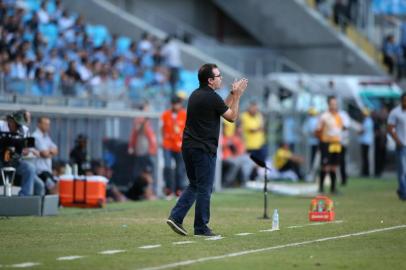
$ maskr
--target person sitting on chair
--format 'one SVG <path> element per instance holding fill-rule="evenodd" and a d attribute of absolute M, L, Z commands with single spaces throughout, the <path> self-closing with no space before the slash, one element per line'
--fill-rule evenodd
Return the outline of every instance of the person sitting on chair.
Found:
<path fill-rule="evenodd" d="M 297 155 L 293 154 L 291 150 L 290 149 L 288 144 L 284 142 L 282 142 L 276 152 L 273 158 L 273 164 L 276 169 L 280 172 L 292 171 L 297 175 L 298 179 L 302 180 L 304 178 L 303 177 L 300 170 L 300 164 L 303 163 L 303 158 Z"/>

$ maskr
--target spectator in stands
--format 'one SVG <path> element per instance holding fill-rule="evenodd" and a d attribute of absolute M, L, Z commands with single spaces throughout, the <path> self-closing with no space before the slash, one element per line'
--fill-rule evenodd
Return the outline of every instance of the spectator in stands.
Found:
<path fill-rule="evenodd" d="M 317 111 L 315 108 L 310 108 L 308 111 L 308 116 L 305 121 L 303 127 L 303 134 L 305 135 L 308 147 L 309 147 L 310 154 L 309 165 L 309 176 L 312 171 L 312 169 L 314 164 L 314 160 L 319 147 L 319 140 L 315 134 L 317 127 L 319 119 Z"/>
<path fill-rule="evenodd" d="M 79 73 L 78 72 L 76 67 L 76 63 L 73 61 L 69 61 L 69 65 L 67 70 L 61 74 L 61 82 L 62 92 L 64 95 L 71 96 L 75 96 L 77 91 L 76 92 L 76 87 L 77 83 L 81 82 L 81 78 Z"/>
<path fill-rule="evenodd" d="M 400 67 L 401 63 L 400 58 L 401 58 L 403 54 L 401 48 L 395 41 L 395 37 L 391 34 L 386 37 L 384 42 L 383 45 L 382 51 L 384 58 L 383 60 L 385 67 L 386 65 L 390 74 L 395 75 L 395 71 L 397 74 L 398 78 L 400 78 L 401 74 Z"/>
<path fill-rule="evenodd" d="M 27 78 L 27 71 L 25 61 L 26 61 L 24 55 L 20 54 L 17 54 L 14 60 L 11 64 L 11 78 L 21 80 L 23 80 Z"/>
<path fill-rule="evenodd" d="M 20 196 L 43 195 L 45 192 L 45 188 L 43 182 L 37 177 L 36 172 L 35 166 L 29 162 L 23 159 L 19 159 L 16 165 L 16 174 L 21 177 L 21 189 L 19 193 Z M 23 113 L 19 112 L 12 113 L 14 114 L 7 115 L 6 120 L 0 120 L 0 132 L 10 132 L 17 133 L 24 137 L 28 137 L 28 128 L 25 126 L 26 124 Z M 27 150 L 28 149 L 23 149 L 23 155 Z"/>
<path fill-rule="evenodd" d="M 171 96 L 173 96 L 174 95 L 176 91 L 176 87 L 179 79 L 179 75 L 180 69 L 182 65 L 179 46 L 177 42 L 174 38 L 174 37 L 169 36 L 171 37 L 166 38 L 166 39 L 163 46 L 161 50 L 161 54 L 164 60 L 165 65 L 170 68 L 170 78 L 169 80 L 171 88 Z"/>
<path fill-rule="evenodd" d="M 340 26 L 343 31 L 345 31 L 348 23 L 348 16 L 347 12 L 348 10 L 346 6 L 343 2 L 343 0 L 335 0 L 335 2 L 333 6 L 333 20 L 336 25 Z"/>
<path fill-rule="evenodd" d="M 128 146 L 128 153 L 135 156 L 135 165 L 132 172 L 134 178 L 138 177 L 140 173 L 145 171 L 145 168 L 149 166 L 149 167 L 153 168 L 153 164 L 152 157 L 156 155 L 157 151 L 157 145 L 156 136 L 154 132 L 149 117 L 136 117 L 134 120 Z M 147 112 L 149 110 L 149 106 L 148 102 L 143 103 L 145 104 L 140 105 L 139 110 L 143 112 Z"/>
<path fill-rule="evenodd" d="M 361 146 L 361 176 L 365 177 L 369 177 L 370 172 L 369 167 L 369 161 L 370 149 L 373 144 L 373 134 L 374 130 L 372 118 L 370 116 L 369 110 L 365 108 L 362 112 L 363 117 L 362 126 L 359 132 L 359 142 Z"/>
<path fill-rule="evenodd" d="M 75 141 L 75 145 L 73 149 L 71 150 L 70 155 L 70 163 L 77 166 L 77 171 L 78 175 L 84 175 L 86 170 L 90 170 L 90 157 L 88 156 L 87 149 L 87 136 L 83 134 L 79 134 L 76 138 Z"/>
<path fill-rule="evenodd" d="M 300 166 L 303 162 L 303 158 L 297 155 L 293 154 L 288 144 L 284 142 L 279 145 L 279 146 L 273 158 L 273 166 L 280 172 L 293 171 L 296 175 L 298 179 L 302 180 L 304 179 L 300 169 Z"/>
<path fill-rule="evenodd" d="M 170 196 L 174 194 L 179 197 L 185 185 L 185 168 L 181 151 L 183 131 L 186 123 L 186 110 L 182 107 L 183 99 L 177 96 L 171 98 L 171 108 L 163 112 L 161 116 L 162 126 L 162 130 L 164 161 L 165 196 Z M 175 169 L 172 168 L 172 162 L 175 161 Z"/>
<path fill-rule="evenodd" d="M 406 201 L 406 93 L 403 93 L 400 98 L 401 104 L 395 107 L 390 113 L 388 119 L 388 132 L 394 140 L 396 144 L 397 165 L 398 175 L 398 188 L 397 192 L 398 196 L 402 201 Z"/>
<path fill-rule="evenodd" d="M 253 168 L 252 163 L 246 153 L 243 140 L 242 139 L 239 130 L 234 123 L 231 123 L 227 121 L 223 121 L 223 133 L 220 139 L 222 147 L 222 161 L 223 175 L 222 182 L 224 186 L 229 187 L 237 185 L 239 181 L 241 185 L 244 185 L 249 178 L 249 174 Z"/>
<path fill-rule="evenodd" d="M 41 24 L 48 24 L 50 21 L 50 17 L 47 10 L 47 1 L 42 1 L 40 7 L 41 8 L 37 11 L 37 15 Z"/>
<path fill-rule="evenodd" d="M 74 25 L 74 20 L 69 14 L 67 10 L 64 10 L 62 13 L 61 17 L 58 20 L 58 26 L 60 31 L 64 31 L 70 28 Z"/>
<path fill-rule="evenodd" d="M 265 138 L 264 120 L 262 115 L 258 108 L 256 101 L 251 101 L 247 111 L 241 114 L 241 123 L 243 134 L 244 141 L 246 149 L 248 153 L 254 156 L 258 159 L 265 161 L 267 157 L 267 148 Z M 255 178 L 256 169 L 254 170 L 251 179 Z"/>
<path fill-rule="evenodd" d="M 49 134 L 51 123 L 50 118 L 42 116 L 38 118 L 37 127 L 35 131 L 32 135 L 35 139 L 35 147 L 39 152 L 39 157 L 35 161 L 36 172 L 39 176 L 44 182 L 47 189 L 48 193 L 55 194 L 58 192 L 57 185 L 52 173 L 52 158 L 58 154 L 58 148 L 51 138 Z"/>

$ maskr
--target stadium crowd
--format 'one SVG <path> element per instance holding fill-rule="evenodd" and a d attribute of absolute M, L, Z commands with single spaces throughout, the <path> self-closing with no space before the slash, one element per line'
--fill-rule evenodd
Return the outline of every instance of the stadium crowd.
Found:
<path fill-rule="evenodd" d="M 136 105 L 144 98 L 155 99 L 166 99 L 175 94 L 175 89 L 182 88 L 180 75 L 186 74 L 183 78 L 187 78 L 187 72 L 183 70 L 178 46 L 173 37 L 169 37 L 162 41 L 147 33 L 143 34 L 141 40 L 133 40 L 127 37 L 110 34 L 105 26 L 88 24 L 81 15 L 67 10 L 59 0 L 30 0 L 22 1 L 0 0 L 0 74 L 1 88 L 7 93 L 41 96 L 69 96 L 87 98 L 97 98 L 102 100 L 129 99 Z M 113 106 L 121 106 L 116 101 Z"/>

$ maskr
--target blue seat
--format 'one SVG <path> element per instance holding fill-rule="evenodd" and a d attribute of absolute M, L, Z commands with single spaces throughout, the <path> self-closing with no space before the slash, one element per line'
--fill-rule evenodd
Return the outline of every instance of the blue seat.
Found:
<path fill-rule="evenodd" d="M 40 7 L 41 1 L 39 0 L 27 0 L 25 1 L 28 7 L 28 9 L 35 11 L 38 11 Z"/>
<path fill-rule="evenodd" d="M 108 31 L 106 27 L 102 25 L 86 25 L 86 32 L 92 40 L 95 47 L 100 47 L 110 36 Z"/>
<path fill-rule="evenodd" d="M 178 89 L 182 89 L 184 91 L 188 94 L 189 94 L 194 90 L 199 87 L 199 83 L 197 77 L 197 71 L 190 71 L 182 69 L 183 70 L 180 70 L 178 86 Z"/>
<path fill-rule="evenodd" d="M 131 39 L 125 36 L 120 36 L 116 41 L 116 49 L 118 54 L 120 55 L 127 51 L 129 48 L 131 44 Z"/>
<path fill-rule="evenodd" d="M 51 23 L 47 24 L 40 24 L 39 26 L 39 30 L 42 35 L 48 40 L 48 48 L 50 48 L 55 47 L 58 36 L 59 31 L 57 26 L 55 24 Z"/>

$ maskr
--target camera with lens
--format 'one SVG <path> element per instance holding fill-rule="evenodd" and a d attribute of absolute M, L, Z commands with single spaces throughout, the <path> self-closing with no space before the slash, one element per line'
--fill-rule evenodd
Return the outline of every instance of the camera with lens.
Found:
<path fill-rule="evenodd" d="M 35 146 L 35 139 L 32 137 L 24 137 L 22 134 L 10 132 L 0 132 L 0 163 L 4 166 L 15 166 L 20 159 L 21 158 L 23 149 L 33 147 Z"/>

